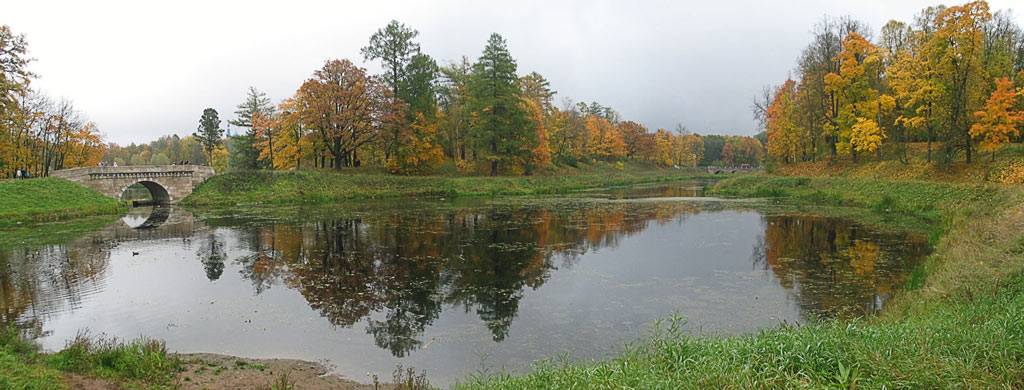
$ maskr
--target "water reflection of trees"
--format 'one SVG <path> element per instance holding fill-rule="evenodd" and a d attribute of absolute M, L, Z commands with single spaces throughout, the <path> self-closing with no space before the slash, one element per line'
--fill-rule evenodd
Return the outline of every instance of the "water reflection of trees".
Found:
<path fill-rule="evenodd" d="M 755 265 L 771 272 L 783 287 L 790 291 L 805 316 L 820 317 L 862 315 L 870 314 L 880 310 L 885 299 L 891 295 L 892 291 L 905 283 L 909 271 L 926 256 L 927 246 L 923 237 L 919 235 L 873 231 L 847 220 L 802 215 L 796 216 L 781 215 L 764 217 L 765 231 L 755 245 L 752 257 Z"/>
<path fill-rule="evenodd" d="M 0 264 L 6 269 L 0 269 L 0 326 L 13 325 L 35 336 L 40 336 L 44 319 L 50 315 L 78 307 L 85 292 L 89 291 L 102 282 L 101 274 L 105 271 L 109 263 L 109 247 L 105 245 L 52 245 L 39 248 L 22 248 L 0 251 Z"/>
<path fill-rule="evenodd" d="M 14 243 L 7 240 L 0 248 L 0 326 L 14 326 L 33 337 L 41 336 L 45 320 L 58 313 L 75 309 L 81 305 L 83 297 L 103 286 L 105 275 L 110 263 L 112 249 L 124 241 L 158 239 L 176 237 L 188 237 L 195 230 L 195 223 L 191 213 L 176 209 L 145 210 L 145 214 L 156 214 L 156 218 L 148 215 L 144 229 L 130 226 L 123 219 L 99 228 L 91 228 L 90 221 L 83 221 L 80 226 L 72 222 L 65 225 L 35 227 L 32 235 L 23 242 Z M 74 237 L 75 233 L 80 231 L 81 236 Z"/>
<path fill-rule="evenodd" d="M 254 253 L 240 260 L 242 276 L 252 281 L 256 294 L 264 291 L 278 280 L 302 293 L 310 305 L 334 325 L 351 326 L 365 318 L 367 332 L 373 336 L 377 345 L 401 357 L 422 345 L 422 332 L 438 318 L 444 306 L 455 306 L 476 314 L 487 326 L 496 342 L 506 338 L 526 288 L 540 288 L 557 268 L 571 267 L 581 253 L 619 244 L 622 238 L 645 229 L 651 223 L 667 223 L 700 210 L 696 204 L 670 203 L 632 203 L 586 202 L 543 206 L 498 206 L 474 209 L 354 214 L 359 215 L 300 224 L 273 224 L 245 230 L 242 238 Z"/>

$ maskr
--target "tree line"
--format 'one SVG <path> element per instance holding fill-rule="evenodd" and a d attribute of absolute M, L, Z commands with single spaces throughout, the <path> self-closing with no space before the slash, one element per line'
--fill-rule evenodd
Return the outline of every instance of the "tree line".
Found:
<path fill-rule="evenodd" d="M 530 174 L 556 163 L 575 166 L 582 162 L 610 162 L 636 161 L 664 166 L 691 166 L 707 163 L 758 165 L 765 154 L 761 141 L 748 137 L 718 137 L 713 161 L 706 161 L 705 138 L 684 129 L 651 131 L 639 123 L 623 120 L 615 110 L 595 102 L 590 104 L 564 99 L 557 108 L 550 82 L 536 71 L 519 77 L 517 64 L 500 34 L 492 34 L 476 63 L 465 57 L 442 66 L 419 48 L 417 31 L 394 20 L 371 36 L 368 45 L 360 49 L 365 61 L 379 61 L 384 74 L 371 75 L 348 60 L 328 60 L 288 98 L 274 106 L 266 94 L 252 87 L 230 123 L 245 132 L 222 143 L 223 130 L 211 125 L 196 133 L 197 139 L 203 139 L 208 155 L 221 148 L 231 167 L 241 169 L 341 168 L 368 165 L 382 166 L 396 174 L 429 174 L 448 162 L 463 174 Z"/>
<path fill-rule="evenodd" d="M 997 149 L 1011 141 L 1020 142 L 1024 120 L 1024 33 L 1008 11 L 991 12 L 986 1 L 977 1 L 958 6 L 936 6 L 923 9 L 910 23 L 893 20 L 884 25 L 876 39 L 866 24 L 848 17 L 822 20 L 813 30 L 814 37 L 798 59 L 794 75 L 779 86 L 766 88 L 754 101 L 753 110 L 766 132 L 766 145 L 770 161 L 775 164 L 848 158 L 855 162 L 863 156 L 909 162 L 908 147 L 910 143 L 925 143 L 927 161 L 951 162 L 962 156 L 969 164 L 980 151 L 989 152 L 994 160 Z"/>
<path fill-rule="evenodd" d="M 27 69 L 31 60 L 27 55 L 27 43 L 24 35 L 16 35 L 4 24 L 0 29 L 0 177 L 12 177 L 17 169 L 25 170 L 34 176 L 45 176 L 54 170 L 96 164 L 101 160 L 104 145 L 96 126 L 66 98 L 55 99 L 31 87 L 31 81 L 37 76 Z"/>
<path fill-rule="evenodd" d="M 2 113 L 0 120 L 0 171 L 28 168 L 40 176 L 57 169 L 94 165 L 160 165 L 183 162 L 211 165 L 218 169 L 253 169 L 334 168 L 376 166 L 397 174 L 431 174 L 448 163 L 447 171 L 468 174 L 531 174 L 555 164 L 610 163 L 639 162 L 663 167 L 705 165 L 759 165 L 764 158 L 763 139 L 733 136 L 700 136 L 679 125 L 674 131 L 659 129 L 652 131 L 637 122 L 625 120 L 612 107 L 564 99 L 557 105 L 549 81 L 536 71 L 519 77 L 517 64 L 501 35 L 492 34 L 475 63 L 466 57 L 441 65 L 419 48 L 418 31 L 394 20 L 373 34 L 361 52 L 364 61 L 378 61 L 384 73 L 374 76 L 348 59 L 330 59 L 299 86 L 294 94 L 275 105 L 267 95 L 252 86 L 227 125 L 236 127 L 238 135 L 226 137 L 218 111 L 210 107 L 203 111 L 195 132 L 188 137 L 166 136 L 147 144 L 121 146 L 103 141 L 96 127 L 66 99 L 55 101 L 30 88 L 29 83 L 36 76 L 27 70 L 27 46 L 24 35 L 15 35 L 4 25 L 0 38 Z"/>

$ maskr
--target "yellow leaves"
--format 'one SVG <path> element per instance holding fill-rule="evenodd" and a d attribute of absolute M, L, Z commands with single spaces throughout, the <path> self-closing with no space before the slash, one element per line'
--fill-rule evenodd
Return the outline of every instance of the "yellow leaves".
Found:
<path fill-rule="evenodd" d="M 885 134 L 874 120 L 858 117 L 857 122 L 851 129 L 850 136 L 850 143 L 856 151 L 875 151 L 881 144 L 883 138 L 885 138 Z"/>
<path fill-rule="evenodd" d="M 862 241 L 855 241 L 848 249 L 850 260 L 850 264 L 856 274 L 863 275 L 868 275 L 872 273 L 880 256 L 880 248 L 874 243 Z"/>
<path fill-rule="evenodd" d="M 792 80 L 788 80 L 784 85 L 780 87 L 768 109 L 768 126 L 766 130 L 768 155 L 775 161 L 781 163 L 787 163 L 796 161 L 803 138 L 799 127 L 796 122 L 796 104 L 794 100 L 796 92 L 796 83 Z"/>
<path fill-rule="evenodd" d="M 882 112 L 891 112 L 895 110 L 896 106 L 896 100 L 892 95 L 884 94 L 879 97 L 879 102 Z"/>
<path fill-rule="evenodd" d="M 529 99 L 524 99 L 523 103 L 530 115 L 530 118 L 536 127 L 535 131 L 536 139 L 536 145 L 532 150 L 531 165 L 543 168 L 547 167 L 552 161 L 547 129 L 544 118 L 544 113 L 541 106 L 533 100 Z"/>
<path fill-rule="evenodd" d="M 824 81 L 826 85 L 828 90 L 831 92 L 839 91 L 846 87 L 846 83 L 844 78 L 837 74 L 833 73 L 829 73 L 824 77 Z"/>
<path fill-rule="evenodd" d="M 587 153 L 600 159 L 611 160 L 615 160 L 625 156 L 626 146 L 621 134 L 607 119 L 595 116 L 589 116 L 587 120 L 586 127 L 588 139 L 587 149 Z"/>
<path fill-rule="evenodd" d="M 1016 160 L 1006 167 L 1002 169 L 999 173 L 994 176 L 993 181 L 998 183 L 1009 184 L 1013 184 L 1024 183 L 1024 160 Z"/>
<path fill-rule="evenodd" d="M 440 166 L 444 159 L 443 151 L 438 141 L 439 122 L 426 119 L 422 113 L 417 113 L 407 132 L 403 132 L 396 155 L 387 161 L 387 167 L 392 173 L 407 174 L 424 174 L 432 172 Z"/>
<path fill-rule="evenodd" d="M 223 172 L 227 169 L 228 165 L 228 152 L 225 146 L 222 144 L 216 147 L 212 152 L 212 160 L 209 165 L 219 172 Z"/>

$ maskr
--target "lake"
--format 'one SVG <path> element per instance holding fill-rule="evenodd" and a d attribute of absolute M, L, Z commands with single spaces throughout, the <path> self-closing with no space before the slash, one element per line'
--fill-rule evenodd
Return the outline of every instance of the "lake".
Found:
<path fill-rule="evenodd" d="M 189 211 L 180 207 L 137 208 L 109 226 L 50 245 L 4 242 L 0 249 L 0 319 L 35 336 L 46 349 L 57 350 L 83 330 L 129 339 L 142 336 L 166 340 L 169 350 L 320 361 L 350 379 L 368 383 L 370 373 L 387 378 L 398 363 L 426 371 L 433 385 L 445 385 L 474 372 L 528 369 L 530 362 L 566 353 L 579 360 L 611 357 L 628 342 L 647 335 L 652 321 L 675 314 L 684 317 L 692 334 L 742 334 L 783 323 L 802 324 L 813 319 L 870 315 L 884 308 L 886 300 L 902 287 L 929 250 L 922 234 L 876 229 L 847 219 L 795 213 L 767 212 L 755 202 L 701 198 L 704 182 L 682 182 L 588 192 L 565 198 L 427 199 L 370 200 L 315 207 L 246 206 L 230 209 Z"/>

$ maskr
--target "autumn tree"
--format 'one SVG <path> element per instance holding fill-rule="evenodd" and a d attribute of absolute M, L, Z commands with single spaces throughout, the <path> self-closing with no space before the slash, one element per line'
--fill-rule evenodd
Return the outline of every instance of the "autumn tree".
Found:
<path fill-rule="evenodd" d="M 207 155 L 207 161 L 212 163 L 214 151 L 223 144 L 222 138 L 224 130 L 220 128 L 221 121 L 218 116 L 218 112 L 212 108 L 205 108 L 199 122 L 198 130 L 192 135 L 199 141 Z"/>
<path fill-rule="evenodd" d="M 617 129 L 623 140 L 625 147 L 626 156 L 631 158 L 643 154 L 644 149 L 650 146 L 644 143 L 648 133 L 647 128 L 633 121 L 624 121 L 616 125 Z"/>
<path fill-rule="evenodd" d="M 586 127 L 589 140 L 587 153 L 594 158 L 609 161 L 615 161 L 625 156 L 626 152 L 626 145 L 620 133 L 612 123 L 603 117 L 593 115 L 588 117 Z"/>
<path fill-rule="evenodd" d="M 300 114 L 298 110 L 298 99 L 294 97 L 285 100 L 278 105 L 275 115 L 267 121 L 266 126 L 271 127 L 277 136 L 277 141 L 273 147 L 273 165 L 275 169 L 283 169 L 300 168 L 304 159 L 308 160 L 313 158 L 313 140 L 317 133 L 310 132 L 302 123 Z M 261 122 L 258 127 L 264 126 Z"/>
<path fill-rule="evenodd" d="M 984 25 L 991 19 L 987 3 L 983 1 L 976 1 L 960 6 L 949 7 L 938 13 L 935 18 L 935 32 L 927 44 L 926 55 L 934 67 L 937 79 L 942 91 L 943 114 L 944 128 L 948 129 L 945 161 L 951 161 L 958 147 L 965 151 L 967 163 L 971 162 L 972 150 L 970 131 L 973 113 L 982 105 L 985 95 L 984 88 L 987 77 L 982 61 Z"/>
<path fill-rule="evenodd" d="M 698 165 L 699 161 L 701 161 L 705 152 L 705 148 L 703 140 L 699 135 L 694 134 L 678 135 L 679 145 L 678 150 L 677 165 L 691 167 Z"/>
<path fill-rule="evenodd" d="M 835 160 L 838 153 L 840 112 L 842 107 L 839 90 L 827 86 L 825 79 L 828 74 L 839 74 L 843 63 L 840 54 L 842 50 L 842 40 L 852 32 L 867 37 L 867 25 L 850 17 L 834 18 L 825 18 L 814 27 L 812 41 L 804 50 L 798 61 L 797 72 L 801 80 L 794 92 L 799 92 L 799 96 L 794 94 L 791 98 L 794 105 L 792 121 L 795 125 L 800 122 L 804 122 L 807 134 L 806 141 L 812 145 L 809 149 L 816 151 L 819 140 L 823 142 L 831 160 Z M 777 93 L 773 93 L 771 101 L 775 100 Z"/>
<path fill-rule="evenodd" d="M 658 129 L 655 134 L 654 139 L 654 146 L 653 161 L 657 164 L 663 166 L 672 166 L 674 163 L 674 154 L 675 136 L 664 129 Z"/>
<path fill-rule="evenodd" d="M 410 131 L 406 133 L 405 137 L 399 140 L 399 146 L 395 154 L 386 164 L 391 173 L 406 174 L 430 174 L 439 167 L 443 161 L 444 154 L 439 141 L 439 123 L 435 120 L 428 119 L 423 113 L 417 113 L 415 118 L 410 124 Z"/>
<path fill-rule="evenodd" d="M 799 153 L 800 133 L 795 123 L 795 104 L 794 99 L 796 92 L 796 82 L 790 79 L 785 82 L 777 91 L 768 110 L 767 147 L 769 156 L 776 162 L 784 164 L 796 161 Z"/>
<path fill-rule="evenodd" d="M 842 64 L 838 73 L 830 73 L 825 76 L 826 90 L 839 97 L 840 108 L 835 130 L 839 136 L 840 150 L 848 150 L 856 162 L 858 152 L 876 151 L 885 135 L 878 121 L 879 111 L 879 93 L 877 85 L 877 77 L 881 72 L 882 60 L 878 48 L 858 33 L 852 31 L 843 40 L 839 60 Z"/>
<path fill-rule="evenodd" d="M 30 91 L 30 80 L 36 76 L 27 69 L 31 60 L 27 55 L 27 42 L 24 35 L 18 35 L 13 33 L 7 25 L 0 25 L 0 172 L 8 172 L 19 168 L 23 168 L 28 156 L 28 151 L 24 144 L 30 139 L 28 122 L 32 120 L 25 108 L 26 98 Z"/>
<path fill-rule="evenodd" d="M 488 152 L 486 158 L 490 163 L 490 176 L 497 176 L 500 167 L 518 161 L 528 161 L 530 151 L 535 147 L 536 137 L 535 126 L 531 125 L 528 114 L 521 103 L 522 95 L 516 70 L 517 65 L 507 49 L 505 40 L 496 32 L 490 37 L 482 55 L 474 66 L 473 77 L 470 87 L 470 105 L 474 118 L 472 133 L 478 144 Z"/>
<path fill-rule="evenodd" d="M 1001 146 L 1009 141 L 1011 136 L 1019 135 L 1017 125 L 1024 123 L 1024 111 L 1013 110 L 1014 103 L 1017 93 L 1010 79 L 1005 77 L 994 80 L 997 86 L 986 103 L 984 110 L 975 112 L 978 121 L 970 129 L 970 136 L 981 140 L 980 147 L 992 153 L 992 161 L 995 161 L 995 153 Z"/>
<path fill-rule="evenodd" d="M 547 127 L 543 109 L 533 100 L 527 98 L 521 102 L 528 113 L 531 125 L 535 126 L 534 132 L 536 139 L 534 147 L 530 152 L 531 158 L 526 162 L 527 174 L 534 168 L 544 168 L 550 165 L 552 161 Z"/>
<path fill-rule="evenodd" d="M 557 92 L 553 91 L 550 87 L 550 82 L 536 71 L 521 77 L 520 82 L 523 92 L 524 98 L 532 101 L 538 106 L 542 113 L 546 116 L 550 115 L 555 109 L 553 103 L 554 96 Z"/>
<path fill-rule="evenodd" d="M 397 111 L 390 92 L 385 84 L 376 77 L 367 75 L 364 69 L 357 67 L 347 60 L 330 60 L 298 89 L 296 107 L 302 126 L 316 132 L 323 146 L 331 155 L 330 167 L 338 169 L 344 166 L 358 166 L 360 162 L 357 152 L 360 147 L 373 141 L 381 129 L 393 121 Z M 326 162 L 321 161 L 320 166 L 326 166 Z"/>

